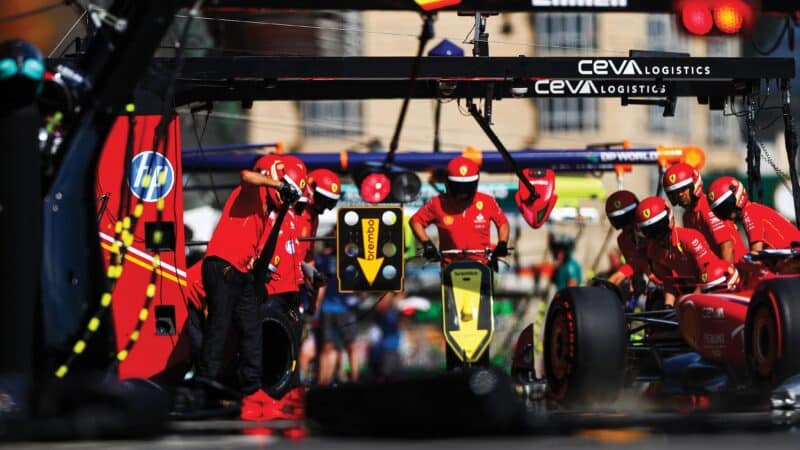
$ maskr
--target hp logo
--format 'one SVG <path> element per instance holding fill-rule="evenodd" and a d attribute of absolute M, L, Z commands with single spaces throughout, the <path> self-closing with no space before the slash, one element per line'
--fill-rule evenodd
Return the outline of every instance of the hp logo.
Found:
<path fill-rule="evenodd" d="M 128 181 L 132 194 L 144 202 L 155 202 L 167 196 L 173 187 L 175 180 L 175 174 L 172 166 L 169 160 L 161 154 L 153 151 L 146 151 L 138 154 L 133 158 L 131 165 L 131 171 L 128 177 Z"/>

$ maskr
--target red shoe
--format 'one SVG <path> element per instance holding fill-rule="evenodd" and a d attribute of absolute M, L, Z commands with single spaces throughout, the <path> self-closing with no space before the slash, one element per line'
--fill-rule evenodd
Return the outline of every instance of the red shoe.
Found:
<path fill-rule="evenodd" d="M 304 406 L 305 400 L 305 387 L 299 387 L 292 390 L 278 400 L 273 399 L 264 406 L 263 415 L 263 420 L 304 420 L 305 416 L 305 410 Z"/>
<path fill-rule="evenodd" d="M 265 403 L 272 400 L 264 391 L 259 389 L 258 391 L 246 396 L 242 400 L 240 415 L 240 419 L 247 421 L 257 421 L 266 420 L 263 416 Z"/>

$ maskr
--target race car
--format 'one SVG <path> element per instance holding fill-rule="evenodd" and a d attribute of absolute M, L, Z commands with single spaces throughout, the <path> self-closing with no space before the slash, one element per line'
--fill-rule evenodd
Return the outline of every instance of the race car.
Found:
<path fill-rule="evenodd" d="M 636 382 L 649 383 L 648 395 L 662 399 L 677 395 L 696 395 L 728 405 L 735 404 L 737 398 L 760 402 L 773 401 L 773 406 L 794 406 L 800 393 L 800 329 L 800 278 L 795 263 L 800 261 L 800 248 L 763 251 L 749 256 L 749 270 L 739 288 L 729 292 L 698 292 L 682 296 L 674 309 L 646 309 L 642 312 L 626 312 L 627 299 L 614 287 L 606 285 L 569 288 L 559 291 L 550 303 L 544 327 L 543 350 L 544 376 L 540 379 L 535 379 L 533 333 L 532 325 L 523 330 L 516 347 L 512 363 L 512 374 L 522 383 L 538 382 L 546 384 L 547 397 L 559 404 L 569 406 L 607 405 L 613 403 L 624 389 Z M 785 397 L 787 389 L 793 390 L 790 399 L 775 400 L 778 391 Z"/>

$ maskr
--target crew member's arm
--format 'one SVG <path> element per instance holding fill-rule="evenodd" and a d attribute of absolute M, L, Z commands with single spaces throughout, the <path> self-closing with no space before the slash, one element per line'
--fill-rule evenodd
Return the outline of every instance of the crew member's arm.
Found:
<path fill-rule="evenodd" d="M 421 242 L 426 242 L 430 240 L 430 238 L 427 234 L 424 226 L 420 223 L 412 219 L 410 223 L 412 230 L 417 239 Z"/>
<path fill-rule="evenodd" d="M 493 197 L 491 200 L 491 220 L 494 222 L 498 232 L 498 245 L 495 247 L 494 254 L 498 257 L 508 256 L 508 249 L 507 247 L 510 234 L 510 227 L 507 218 Z"/>
<path fill-rule="evenodd" d="M 757 253 L 763 250 L 764 246 L 763 242 L 762 241 L 759 241 L 755 242 L 751 242 L 750 245 L 750 251 L 754 253 Z"/>
<path fill-rule="evenodd" d="M 730 263 L 735 263 L 735 256 L 734 245 L 733 240 L 728 240 L 720 243 L 720 258 Z"/>
<path fill-rule="evenodd" d="M 627 278 L 631 276 L 633 272 L 631 266 L 627 263 L 622 266 L 615 272 L 609 276 L 608 281 L 618 286 Z"/>
<path fill-rule="evenodd" d="M 423 247 L 423 254 L 426 259 L 431 260 L 437 260 L 442 258 L 439 251 L 431 241 L 425 230 L 428 225 L 433 222 L 435 215 L 432 204 L 433 204 L 433 199 L 421 207 L 409 220 L 412 231 Z"/>
<path fill-rule="evenodd" d="M 708 211 L 705 218 L 707 225 L 711 231 L 714 240 L 719 245 L 720 251 L 720 258 L 730 263 L 735 263 L 735 244 L 730 234 L 732 231 L 725 222 L 720 219 L 712 212 Z"/>
<path fill-rule="evenodd" d="M 257 186 L 264 186 L 268 187 L 277 188 L 281 186 L 281 182 L 259 172 L 248 170 L 243 170 L 240 172 L 241 180 L 243 185 Z"/>
<path fill-rule="evenodd" d="M 498 241 L 507 242 L 508 242 L 510 234 L 510 227 L 508 223 L 509 222 L 506 222 L 498 227 Z"/>

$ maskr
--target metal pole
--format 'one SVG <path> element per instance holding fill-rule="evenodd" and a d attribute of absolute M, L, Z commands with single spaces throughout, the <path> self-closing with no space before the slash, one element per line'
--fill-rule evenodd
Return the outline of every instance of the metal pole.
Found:
<path fill-rule="evenodd" d="M 535 200 L 539 196 L 528 179 L 523 173 L 519 166 L 515 162 L 497 135 L 496 135 L 487 121 L 478 110 L 476 105 L 471 100 L 468 105 L 471 114 L 487 136 L 497 148 L 497 150 L 502 156 L 507 163 L 511 167 L 525 187 L 527 188 L 531 195 L 528 200 Z"/>
<path fill-rule="evenodd" d="M 798 145 L 797 136 L 791 112 L 791 95 L 789 87 L 789 81 L 784 78 L 781 83 L 783 106 L 783 113 L 785 132 L 785 143 L 789 166 L 789 170 L 792 187 L 792 191 L 795 213 L 795 220 L 798 227 L 800 227 L 800 182 L 798 181 L 797 164 L 797 157 Z"/>
<path fill-rule="evenodd" d="M 425 14 L 421 33 L 419 37 L 419 44 L 417 53 L 413 62 L 411 74 L 409 78 L 409 90 L 402 104 L 400 113 L 390 145 L 389 151 L 383 164 L 388 165 L 393 163 L 395 153 L 399 145 L 400 134 L 402 130 L 409 103 L 414 89 L 414 83 L 418 74 L 423 52 L 426 44 L 434 36 L 433 17 L 431 14 Z"/>

